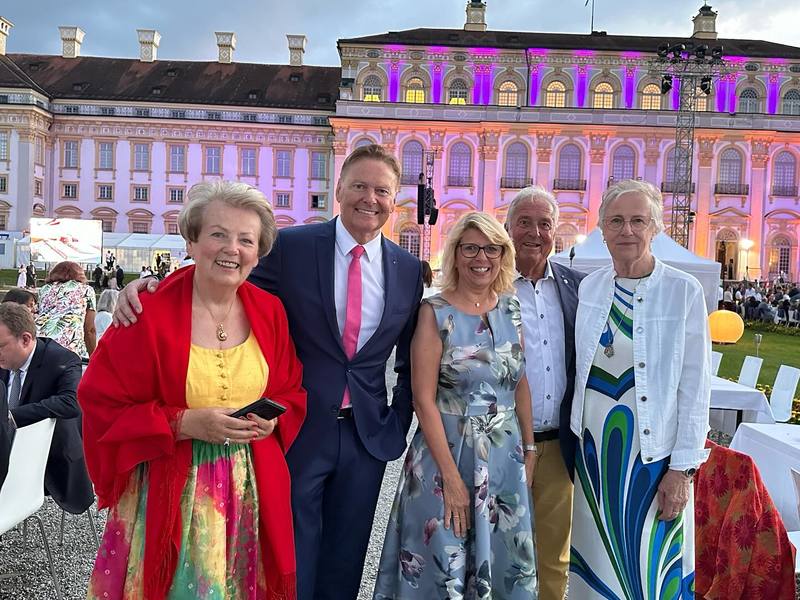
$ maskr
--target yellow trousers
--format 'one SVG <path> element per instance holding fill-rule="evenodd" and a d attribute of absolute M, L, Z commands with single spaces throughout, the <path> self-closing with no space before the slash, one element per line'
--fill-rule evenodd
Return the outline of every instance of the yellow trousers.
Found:
<path fill-rule="evenodd" d="M 561 456 L 559 440 L 536 442 L 538 457 L 532 489 L 534 512 L 533 519 L 537 548 L 539 588 L 539 600 L 563 600 L 566 590 L 568 575 L 570 552 L 570 541 L 573 495 L 573 486 Z"/>

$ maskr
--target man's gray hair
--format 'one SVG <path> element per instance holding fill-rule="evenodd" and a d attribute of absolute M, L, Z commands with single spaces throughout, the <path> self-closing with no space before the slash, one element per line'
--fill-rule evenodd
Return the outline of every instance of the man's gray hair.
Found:
<path fill-rule="evenodd" d="M 663 202 L 661 192 L 651 183 L 639 180 L 628 179 L 617 182 L 608 188 L 603 195 L 599 209 L 599 221 L 601 225 L 604 223 L 605 213 L 609 204 L 624 194 L 637 193 L 645 197 L 650 207 L 651 215 L 656 228 L 656 234 L 664 229 L 663 218 Z"/>
<path fill-rule="evenodd" d="M 513 216 L 518 206 L 526 202 L 543 201 L 550 205 L 554 223 L 554 229 L 557 224 L 559 216 L 559 209 L 556 199 L 553 194 L 540 185 L 531 185 L 520 190 L 513 199 L 509 206 L 506 219 L 506 227 L 508 230 L 513 223 Z"/>

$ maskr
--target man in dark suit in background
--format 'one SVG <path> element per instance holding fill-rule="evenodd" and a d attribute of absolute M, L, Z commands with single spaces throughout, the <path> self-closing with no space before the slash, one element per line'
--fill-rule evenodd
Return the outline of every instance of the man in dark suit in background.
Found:
<path fill-rule="evenodd" d="M 8 408 L 6 385 L 0 382 L 0 489 L 6 478 L 8 470 L 10 453 L 15 431 L 15 425 Z"/>
<path fill-rule="evenodd" d="M 518 277 L 515 284 L 521 308 L 525 346 L 526 372 L 530 385 L 536 446 L 538 456 L 532 491 L 537 549 L 540 600 L 562 600 L 566 590 L 569 562 L 572 503 L 572 481 L 576 439 L 569 427 L 575 372 L 574 324 L 578 300 L 578 286 L 584 275 L 547 259 L 553 248 L 555 232 L 558 222 L 558 205 L 553 195 L 540 186 L 531 186 L 520 191 L 509 206 L 506 225 L 515 246 Z"/>
<path fill-rule="evenodd" d="M 80 429 L 80 411 L 77 403 L 76 390 L 81 374 L 81 362 L 78 356 L 49 338 L 36 338 L 36 329 L 31 312 L 23 306 L 12 302 L 0 303 L 0 379 L 7 387 L 8 407 L 18 428 L 49 418 L 56 418 L 56 423 L 45 474 L 45 489 L 63 509 L 76 515 L 85 512 L 93 502 L 94 496 L 84 459 Z"/>
<path fill-rule="evenodd" d="M 286 309 L 291 334 L 304 369 L 304 386 L 308 393 L 307 417 L 286 458 L 291 473 L 297 562 L 298 600 L 353 600 L 357 598 L 376 506 L 387 461 L 398 459 L 406 448 L 406 436 L 412 417 L 409 351 L 423 286 L 420 261 L 380 234 L 393 210 L 401 176 L 398 160 L 379 145 L 357 148 L 344 162 L 335 192 L 341 215 L 326 223 L 281 229 L 273 249 L 252 272 L 250 282 L 280 297 Z M 133 281 L 119 297 L 114 319 L 127 324 L 136 320 L 130 306 L 139 313 L 138 289 L 154 290 L 158 283 L 150 279 Z M 395 346 L 397 381 L 389 406 L 385 382 L 387 362 Z"/>

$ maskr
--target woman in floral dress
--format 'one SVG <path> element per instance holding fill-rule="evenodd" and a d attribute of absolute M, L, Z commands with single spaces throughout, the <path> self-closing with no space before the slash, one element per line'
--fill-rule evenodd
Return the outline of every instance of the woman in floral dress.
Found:
<path fill-rule="evenodd" d="M 514 249 L 507 234 L 495 219 L 479 212 L 465 215 L 452 229 L 443 258 L 443 292 L 423 301 L 412 345 L 412 380 L 415 408 L 420 424 L 408 452 L 388 526 L 374 594 L 375 600 L 451 598 L 533 599 L 537 597 L 536 557 L 531 521 L 529 487 L 535 463 L 531 407 L 520 337 L 520 308 L 515 296 L 509 295 L 514 275 Z"/>
<path fill-rule="evenodd" d="M 39 312 L 36 319 L 39 336 L 51 338 L 63 346 L 76 353 L 82 358 L 88 358 L 96 347 L 96 334 L 94 321 L 96 310 L 96 299 L 94 291 L 88 284 L 84 271 L 79 264 L 69 261 L 64 261 L 55 265 L 50 272 L 45 285 L 39 290 Z"/>

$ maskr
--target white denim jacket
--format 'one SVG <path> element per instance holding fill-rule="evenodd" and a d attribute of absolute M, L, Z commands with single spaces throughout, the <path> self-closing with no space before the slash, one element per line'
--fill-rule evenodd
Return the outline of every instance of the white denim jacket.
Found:
<path fill-rule="evenodd" d="M 670 457 L 670 468 L 677 470 L 696 468 L 707 458 L 708 452 L 704 448 L 708 427 L 711 375 L 711 346 L 707 313 L 702 287 L 695 278 L 656 259 L 652 275 L 637 286 L 633 304 L 633 352 L 639 435 L 642 460 L 646 463 Z M 613 265 L 598 270 L 585 277 L 580 285 L 575 331 L 576 375 L 570 426 L 579 439 L 583 433 L 582 422 L 586 385 L 596 350 L 613 301 L 615 271 Z"/>

